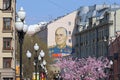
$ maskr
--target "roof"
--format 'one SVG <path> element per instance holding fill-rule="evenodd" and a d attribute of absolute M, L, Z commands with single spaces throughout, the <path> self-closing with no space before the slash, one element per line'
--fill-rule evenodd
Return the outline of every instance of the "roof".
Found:
<path fill-rule="evenodd" d="M 94 17 L 98 17 L 102 18 L 102 16 L 103 16 L 105 12 L 114 11 L 120 9 L 120 5 L 115 5 L 117 4 L 112 5 L 102 4 L 104 5 L 99 5 L 87 6 L 83 6 L 78 9 L 80 12 L 78 15 L 81 17 L 81 22 L 86 22 L 88 18 Z"/>

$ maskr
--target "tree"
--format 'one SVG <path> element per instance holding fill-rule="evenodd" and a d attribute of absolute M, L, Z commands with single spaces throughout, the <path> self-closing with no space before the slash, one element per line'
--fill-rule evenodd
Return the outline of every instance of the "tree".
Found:
<path fill-rule="evenodd" d="M 105 69 L 108 68 L 110 68 L 111 67 L 109 63 L 109 60 L 107 58 L 101 57 L 99 58 L 91 57 L 79 59 L 75 58 L 75 59 L 71 57 L 68 57 L 64 58 L 59 58 L 57 63 L 55 65 L 59 67 L 60 67 L 61 71 L 61 76 L 66 80 L 95 80 L 107 77 L 108 75 L 109 74 L 105 73 Z"/>
<path fill-rule="evenodd" d="M 39 43 L 38 44 L 40 48 L 38 52 L 38 55 L 41 49 L 45 52 L 45 56 L 44 59 L 45 59 L 47 63 L 46 67 L 47 67 L 49 73 L 49 66 L 48 68 L 49 64 L 50 62 L 51 64 L 52 60 L 49 56 L 47 46 L 47 44 L 42 41 L 37 35 L 29 36 L 30 35 L 25 35 L 24 41 L 23 44 L 23 49 L 22 53 L 23 61 L 22 60 L 23 66 L 23 76 L 26 78 L 32 78 L 32 74 L 34 71 L 34 65 L 33 64 L 35 52 L 34 47 L 35 43 Z M 32 54 L 32 56 L 30 60 L 27 58 L 26 53 L 28 49 Z M 18 44 L 16 57 L 19 62 L 19 43 L 16 44 Z"/>

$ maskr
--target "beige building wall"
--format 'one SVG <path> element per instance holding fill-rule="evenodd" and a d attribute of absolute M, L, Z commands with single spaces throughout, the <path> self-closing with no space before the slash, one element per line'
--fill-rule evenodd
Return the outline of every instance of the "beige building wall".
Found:
<path fill-rule="evenodd" d="M 116 11 L 116 31 L 120 31 L 120 9 Z"/>
<path fill-rule="evenodd" d="M 66 43 L 68 44 L 66 45 L 70 45 L 72 48 L 72 43 L 73 45 L 74 41 L 69 42 L 69 40 L 75 40 L 71 38 L 75 38 L 73 36 L 74 33 L 75 23 L 77 12 L 78 11 L 73 11 L 75 12 L 70 13 L 55 20 L 50 22 L 47 27 L 47 31 L 48 29 L 47 34 L 47 40 L 48 48 L 54 45 L 56 45 L 55 38 L 55 32 L 58 27 L 63 27 L 67 29 L 68 34 L 68 38 Z M 53 65 L 49 65 L 51 66 L 49 67 L 51 71 L 55 73 L 56 72 L 60 71 L 60 68 Z M 71 32 L 71 34 L 68 33 Z"/>
<path fill-rule="evenodd" d="M 108 20 L 113 21 L 113 25 L 110 25 L 109 27 L 109 31 L 110 33 L 109 34 L 112 38 L 114 36 L 114 32 L 115 30 L 114 26 L 115 26 L 114 16 L 115 12 L 111 12 L 110 15 L 110 19 Z"/>
<path fill-rule="evenodd" d="M 109 32 L 110 37 L 115 37 L 115 32 L 116 32 L 120 31 L 120 23 L 119 25 L 120 19 L 120 9 L 116 10 L 118 11 L 114 11 L 110 12 L 110 17 L 109 21 L 113 21 L 113 25 L 110 25 L 109 30 L 110 34 Z"/>
<path fill-rule="evenodd" d="M 15 80 L 15 26 L 14 28 L 15 18 L 16 4 L 16 0 L 11 0 L 12 1 L 11 4 L 12 2 L 11 9 L 12 10 L 8 10 L 10 11 L 6 10 L 4 11 L 0 10 L 0 80 L 4 80 L 6 78 L 12 78 L 12 80 Z M 11 22 L 11 30 L 7 31 L 4 31 L 3 28 L 3 17 L 10 17 L 12 19 Z M 11 45 L 11 49 L 9 50 L 3 50 L 3 38 L 9 38 L 7 37 L 12 38 Z M 3 58 L 11 58 L 12 59 L 11 64 L 11 68 L 3 68 Z M 3 0 L 0 0 L 0 9 L 4 8 L 3 7 Z"/>
<path fill-rule="evenodd" d="M 69 39 L 71 39 L 72 38 L 73 30 L 75 26 L 75 20 L 77 12 L 78 11 L 74 11 L 74 12 L 68 14 L 62 17 L 57 19 L 58 20 L 55 20 L 48 24 L 47 29 L 48 27 L 48 39 L 47 37 L 48 41 L 47 39 L 48 47 L 49 47 L 56 44 L 55 41 L 55 31 L 58 27 L 62 27 L 66 28 L 69 33 L 70 30 L 71 34 L 68 33 L 68 37 L 67 44 L 71 46 L 72 46 L 73 40 L 70 44 Z"/>

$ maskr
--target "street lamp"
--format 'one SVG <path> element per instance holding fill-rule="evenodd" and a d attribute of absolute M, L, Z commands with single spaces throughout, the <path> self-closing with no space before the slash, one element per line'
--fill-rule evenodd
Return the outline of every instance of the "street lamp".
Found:
<path fill-rule="evenodd" d="M 36 59 L 33 63 L 33 64 L 35 67 L 35 79 L 37 80 L 37 66 Z M 31 57 L 31 53 L 28 49 L 26 55 L 28 58 L 29 60 Z M 34 58 L 35 60 L 35 57 Z"/>
<path fill-rule="evenodd" d="M 37 69 L 38 59 L 37 52 L 39 49 L 39 47 L 37 43 L 35 43 L 34 48 L 34 49 L 36 53 L 36 55 L 34 57 L 34 61 L 35 65 L 34 63 L 35 69 L 35 76 L 36 80 L 37 80 Z"/>
<path fill-rule="evenodd" d="M 31 57 L 31 53 L 28 49 L 26 55 L 28 58 L 29 60 Z"/>
<path fill-rule="evenodd" d="M 28 27 L 25 23 L 24 21 L 26 14 L 23 8 L 24 7 L 21 7 L 17 14 L 18 17 L 16 22 L 15 25 L 18 35 L 20 47 L 20 55 L 19 53 L 20 57 L 20 80 L 22 80 L 22 46 L 24 38 L 24 36 L 27 31 Z"/>
<path fill-rule="evenodd" d="M 111 66 L 113 65 L 113 61 L 111 59 L 110 62 L 109 62 Z"/>
<path fill-rule="evenodd" d="M 43 59 L 43 65 L 45 66 L 47 64 L 45 59 L 44 61 Z"/>
<path fill-rule="evenodd" d="M 109 79 L 113 79 L 112 74 L 113 69 L 112 68 L 113 63 L 114 64 L 112 60 L 110 60 L 109 65 L 110 63 L 110 67 L 109 71 L 110 75 L 109 74 Z"/>
<path fill-rule="evenodd" d="M 42 62 L 43 66 L 43 72 L 45 77 L 47 78 L 47 73 L 46 64 L 47 64 L 46 60 L 43 60 L 43 64 Z"/>
<path fill-rule="evenodd" d="M 46 61 L 44 59 L 43 61 L 43 56 L 44 58 L 45 54 L 42 49 L 38 56 L 37 52 L 39 49 L 39 47 L 37 43 L 35 43 L 34 48 L 36 55 L 35 53 L 34 59 L 35 73 L 35 79 L 37 80 L 37 71 L 39 67 L 39 80 L 40 80 L 40 69 L 44 67 L 40 64 L 46 65 Z M 29 50 L 27 50 L 26 56 L 27 56 L 29 60 L 31 58 L 31 54 Z"/>
<path fill-rule="evenodd" d="M 45 54 L 42 49 L 40 53 L 39 53 L 41 57 L 42 62 L 43 60 L 43 56 L 44 58 Z"/>

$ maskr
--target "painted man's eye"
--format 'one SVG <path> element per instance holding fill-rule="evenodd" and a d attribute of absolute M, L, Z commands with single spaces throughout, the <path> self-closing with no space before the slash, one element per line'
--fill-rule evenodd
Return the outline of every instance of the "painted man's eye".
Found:
<path fill-rule="evenodd" d="M 63 36 L 63 34 L 60 34 L 60 36 Z"/>
<path fill-rule="evenodd" d="M 58 34 L 55 34 L 55 36 L 58 36 Z"/>

